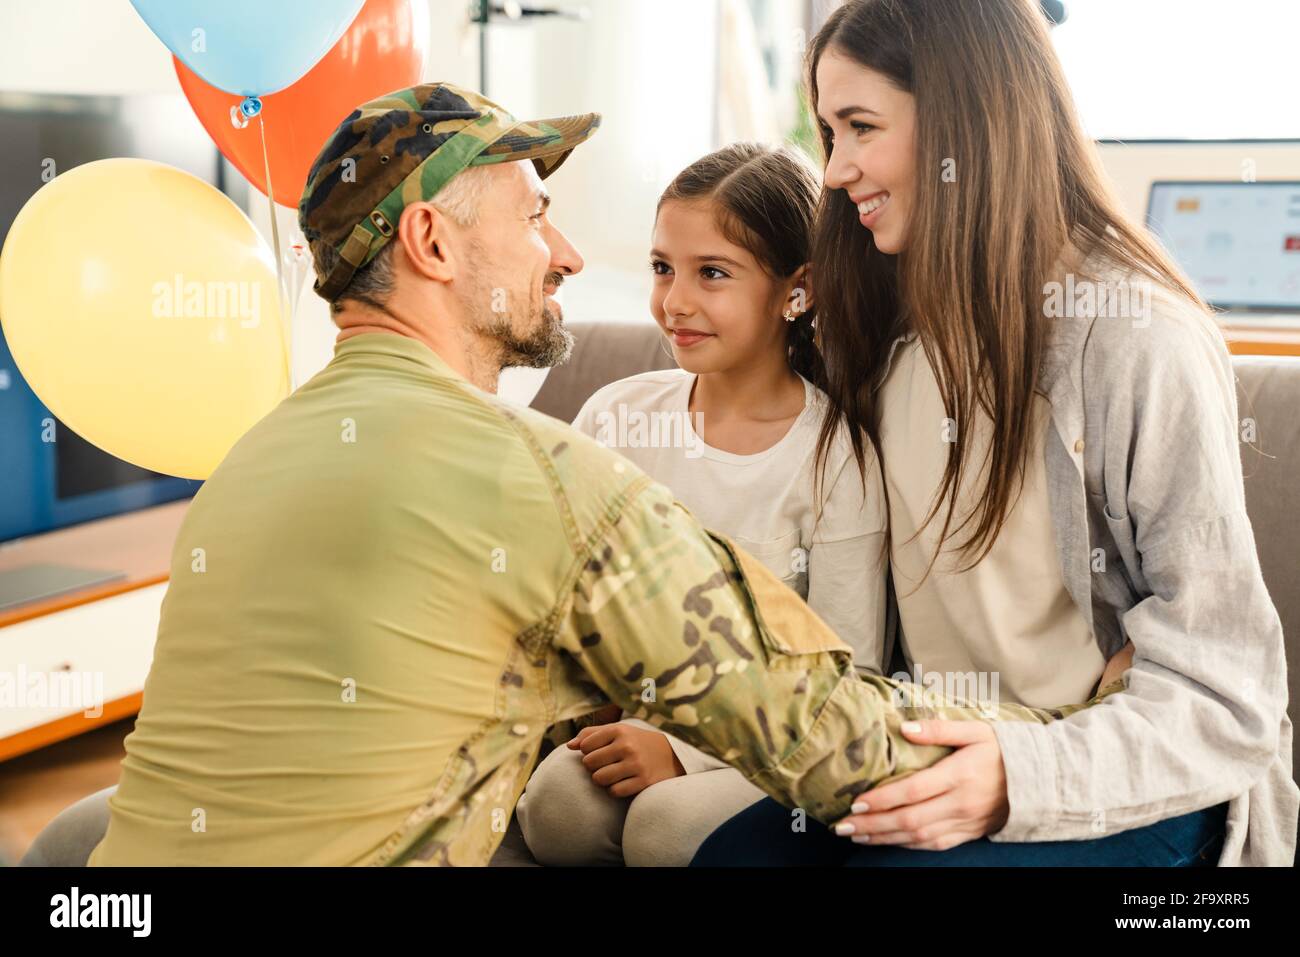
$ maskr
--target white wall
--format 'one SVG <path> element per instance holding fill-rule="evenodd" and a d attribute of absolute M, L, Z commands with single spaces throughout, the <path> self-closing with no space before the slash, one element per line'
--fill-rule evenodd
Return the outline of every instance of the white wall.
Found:
<path fill-rule="evenodd" d="M 1300 137 L 1300 108 L 1296 101 L 1295 65 L 1296 41 L 1300 36 L 1300 4 L 1293 0 L 1080 0 L 1068 4 L 1070 13 L 1066 22 L 1051 33 L 1087 131 L 1095 138 L 1193 138 L 1208 139 Z"/>
<path fill-rule="evenodd" d="M 110 94 L 180 92 L 168 51 L 144 23 L 127 0 L 41 0 L 35 3 L 6 0 L 0 6 L 0 88 L 11 91 Z"/>

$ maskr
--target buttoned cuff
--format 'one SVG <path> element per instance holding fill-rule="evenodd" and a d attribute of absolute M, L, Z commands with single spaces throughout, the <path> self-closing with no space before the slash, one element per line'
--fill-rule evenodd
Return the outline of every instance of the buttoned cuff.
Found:
<path fill-rule="evenodd" d="M 1005 771 L 1009 816 L 1004 826 L 998 831 L 987 835 L 991 842 L 1020 843 L 1048 839 L 1061 813 L 1062 805 L 1059 765 L 1049 733 L 1050 727 L 1028 722 L 998 721 L 992 723 L 1002 754 Z"/>

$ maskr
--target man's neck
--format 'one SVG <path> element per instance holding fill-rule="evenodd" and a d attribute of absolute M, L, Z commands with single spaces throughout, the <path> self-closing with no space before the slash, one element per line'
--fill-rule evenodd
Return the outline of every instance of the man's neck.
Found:
<path fill-rule="evenodd" d="M 357 335 L 375 333 L 402 335 L 422 342 L 434 352 L 453 370 L 481 390 L 495 394 L 498 387 L 500 367 L 490 356 L 484 355 L 480 343 L 471 335 L 441 328 L 432 323 L 418 324 L 411 323 L 392 313 L 349 301 L 340 312 L 333 317 L 340 330 L 335 342 L 342 342 Z"/>

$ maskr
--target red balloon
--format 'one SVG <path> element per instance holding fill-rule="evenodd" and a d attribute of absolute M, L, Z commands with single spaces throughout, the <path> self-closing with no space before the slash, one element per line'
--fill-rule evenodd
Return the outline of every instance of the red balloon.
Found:
<path fill-rule="evenodd" d="M 231 122 L 231 110 L 244 99 L 207 84 L 175 56 L 172 60 L 183 90 L 194 111 L 224 156 L 255 186 L 268 195 L 260 122 L 264 123 L 274 202 L 296 209 L 312 164 L 321 148 L 343 119 L 360 104 L 396 90 L 419 84 L 429 36 L 426 0 L 367 0 L 355 20 L 331 50 L 303 77 L 284 90 L 262 97 L 262 112 L 241 129 Z"/>

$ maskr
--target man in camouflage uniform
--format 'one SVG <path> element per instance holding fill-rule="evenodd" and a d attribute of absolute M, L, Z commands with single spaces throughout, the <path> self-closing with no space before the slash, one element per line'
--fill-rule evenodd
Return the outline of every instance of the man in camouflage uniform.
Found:
<path fill-rule="evenodd" d="M 195 497 L 176 543 L 153 664 L 96 864 L 485 864 L 497 848 L 547 732 L 611 703 L 733 764 L 770 795 L 827 823 L 842 817 L 860 792 L 933 763 L 951 749 L 909 743 L 899 725 L 916 716 L 1048 722 L 1070 711 L 944 703 L 890 679 L 857 677 L 848 647 L 763 565 L 694 520 L 665 487 L 566 424 L 493 395 L 501 366 L 560 361 L 569 343 L 550 291 L 583 267 L 579 255 L 547 219 L 541 184 L 600 123 L 595 114 L 524 124 L 474 92 L 439 83 L 397 92 L 359 108 L 340 125 L 311 172 L 299 212 L 316 261 L 319 293 L 330 302 L 341 330 L 333 361 L 242 437 Z M 452 178 L 483 165 L 489 180 L 475 219 L 438 206 Z"/>

